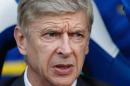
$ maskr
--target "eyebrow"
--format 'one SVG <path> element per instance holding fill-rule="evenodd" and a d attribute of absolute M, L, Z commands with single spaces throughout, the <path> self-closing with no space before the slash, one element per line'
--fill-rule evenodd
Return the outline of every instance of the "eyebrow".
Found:
<path fill-rule="evenodd" d="M 78 23 L 73 27 L 71 28 L 74 28 L 70 30 L 75 31 L 77 32 L 78 30 L 79 32 L 86 31 L 88 27 L 87 26 L 83 27 L 80 23 Z"/>

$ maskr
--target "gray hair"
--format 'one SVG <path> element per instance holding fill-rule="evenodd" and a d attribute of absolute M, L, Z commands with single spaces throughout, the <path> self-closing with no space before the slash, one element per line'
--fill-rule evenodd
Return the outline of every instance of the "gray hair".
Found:
<path fill-rule="evenodd" d="M 23 27 L 23 31 L 26 32 L 27 32 L 26 27 L 27 29 L 28 24 L 32 21 L 38 18 L 40 18 L 40 16 L 52 15 L 53 14 L 58 15 L 68 12 L 75 12 L 81 10 L 85 11 L 85 12 L 90 19 L 90 25 L 92 24 L 93 20 L 92 4 L 91 4 L 90 0 L 20 0 L 20 2 L 18 8 L 18 17 L 17 15 L 18 24 L 22 29 Z"/>

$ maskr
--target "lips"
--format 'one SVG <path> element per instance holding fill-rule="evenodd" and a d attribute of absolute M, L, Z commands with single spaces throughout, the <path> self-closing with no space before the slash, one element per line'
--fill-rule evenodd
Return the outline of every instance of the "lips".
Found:
<path fill-rule="evenodd" d="M 58 75 L 68 75 L 72 73 L 73 69 L 73 65 L 71 64 L 58 64 L 54 66 L 54 72 Z"/>

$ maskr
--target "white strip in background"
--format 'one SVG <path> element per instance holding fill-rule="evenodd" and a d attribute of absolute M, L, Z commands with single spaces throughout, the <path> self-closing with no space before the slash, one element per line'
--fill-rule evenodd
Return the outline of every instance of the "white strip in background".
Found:
<path fill-rule="evenodd" d="M 17 14 L 17 4 L 15 0 L 0 0 L 0 33 L 5 29 L 8 27 L 13 25 L 16 24 Z"/>
<path fill-rule="evenodd" d="M 114 58 L 116 57 L 119 52 L 119 50 L 112 40 L 107 30 L 106 31 L 106 27 L 103 21 L 97 8 L 93 0 L 92 0 L 94 15 L 94 22 L 92 28 L 91 39 L 94 41 L 102 48 L 110 55 Z"/>

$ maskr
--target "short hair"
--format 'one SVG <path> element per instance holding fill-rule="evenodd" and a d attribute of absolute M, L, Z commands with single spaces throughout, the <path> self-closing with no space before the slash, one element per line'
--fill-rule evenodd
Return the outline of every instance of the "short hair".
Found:
<path fill-rule="evenodd" d="M 92 24 L 93 20 L 92 4 L 91 4 L 90 0 L 20 0 L 20 2 L 18 6 L 18 14 L 17 18 L 18 24 L 23 30 L 25 32 L 27 32 L 26 27 L 27 29 L 28 24 L 32 21 L 39 18 L 39 17 L 44 16 L 51 14 L 56 14 L 58 15 L 69 12 L 76 12 L 80 10 L 86 11 L 85 12 L 90 19 L 90 25 Z"/>

